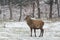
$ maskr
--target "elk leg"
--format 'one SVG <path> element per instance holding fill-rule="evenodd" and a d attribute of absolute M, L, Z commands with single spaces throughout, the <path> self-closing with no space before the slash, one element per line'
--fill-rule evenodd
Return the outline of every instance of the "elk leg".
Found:
<path fill-rule="evenodd" d="M 41 33 L 42 31 L 42 35 L 43 37 L 44 30 L 43 28 L 42 30 Z"/>
<path fill-rule="evenodd" d="M 35 36 L 36 38 L 36 29 L 34 29 Z"/>
<path fill-rule="evenodd" d="M 32 36 L 32 27 L 31 29 L 31 38 Z"/>
<path fill-rule="evenodd" d="M 42 32 L 40 32 L 40 36 L 39 37 L 41 36 Z M 41 30 L 41 29 L 40 28 L 40 30 Z"/>
<path fill-rule="evenodd" d="M 41 32 L 39 37 L 42 36 L 43 36 L 44 31 L 45 30 L 41 29 Z"/>

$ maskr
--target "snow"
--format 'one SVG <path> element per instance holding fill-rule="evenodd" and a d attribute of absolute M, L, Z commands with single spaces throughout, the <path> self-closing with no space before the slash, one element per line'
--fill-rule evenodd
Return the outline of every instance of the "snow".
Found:
<path fill-rule="evenodd" d="M 1 26 L 5 26 L 5 28 L 1 27 L 0 30 L 0 40 L 60 40 L 60 22 L 58 21 L 54 22 L 46 20 L 47 21 L 44 20 L 45 23 L 43 29 L 44 27 L 44 36 L 42 37 L 38 37 L 40 32 L 40 30 L 37 30 L 37 37 L 34 37 L 34 36 L 34 32 L 32 37 L 30 37 L 30 31 L 29 27 L 26 22 L 27 21 L 19 22 L 3 22 L 2 25 L 0 23 Z"/>
<path fill-rule="evenodd" d="M 25 22 L 5 22 L 5 26 L 8 27 L 28 27 L 27 23 Z"/>
<path fill-rule="evenodd" d="M 29 28 L 29 27 L 26 22 L 26 21 L 22 22 L 7 22 L 3 23 L 5 24 L 5 27 L 16 27 L 25 28 Z M 50 25 L 53 25 L 51 24 L 49 24 L 45 23 L 43 28 L 49 28 Z M 34 20 L 35 20 L 35 19 L 34 18 Z M 45 20 L 45 22 L 46 22 L 46 21 Z M 47 22 L 48 22 L 48 21 L 47 20 Z"/>

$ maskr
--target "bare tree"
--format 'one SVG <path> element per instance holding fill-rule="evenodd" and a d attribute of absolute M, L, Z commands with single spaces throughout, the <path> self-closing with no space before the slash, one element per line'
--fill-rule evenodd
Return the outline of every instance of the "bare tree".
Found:
<path fill-rule="evenodd" d="M 19 22 L 21 20 L 22 14 L 22 6 L 20 6 L 20 13 Z"/>
<path fill-rule="evenodd" d="M 39 5 L 40 7 L 39 0 L 36 0 L 37 4 L 38 12 L 38 18 L 40 18 L 40 8 Z"/>
<path fill-rule="evenodd" d="M 12 20 L 12 9 L 11 4 L 12 4 L 10 0 L 9 0 L 9 4 L 10 16 L 10 20 Z"/>
<path fill-rule="evenodd" d="M 1 0 L 0 3 L 0 15 L 2 11 L 1 10 Z"/>
<path fill-rule="evenodd" d="M 55 0 L 56 5 L 57 4 L 58 16 L 59 17 L 60 17 L 59 10 L 59 4 L 58 0 Z"/>
<path fill-rule="evenodd" d="M 34 17 L 35 7 L 35 3 L 33 1 L 33 12 L 32 17 Z"/>
<path fill-rule="evenodd" d="M 53 0 L 50 0 L 50 11 L 49 18 L 52 18 L 52 12 Z"/>

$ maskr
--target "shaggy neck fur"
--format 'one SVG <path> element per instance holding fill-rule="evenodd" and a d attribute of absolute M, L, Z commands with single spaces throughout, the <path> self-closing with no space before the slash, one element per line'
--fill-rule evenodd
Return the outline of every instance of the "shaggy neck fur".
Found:
<path fill-rule="evenodd" d="M 27 18 L 27 24 L 30 25 L 32 24 L 32 21 L 30 17 L 28 20 Z"/>

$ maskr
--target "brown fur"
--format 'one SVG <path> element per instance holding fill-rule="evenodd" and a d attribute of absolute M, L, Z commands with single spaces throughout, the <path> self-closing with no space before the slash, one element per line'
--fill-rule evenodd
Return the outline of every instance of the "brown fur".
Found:
<path fill-rule="evenodd" d="M 31 30 L 31 37 L 32 35 L 32 29 L 34 29 L 35 36 L 36 38 L 36 29 L 40 29 L 41 31 L 40 36 L 38 37 L 43 36 L 43 32 L 44 32 L 43 28 L 44 22 L 41 20 L 33 20 L 28 16 L 24 19 L 28 22 L 27 23 L 29 26 Z"/>

